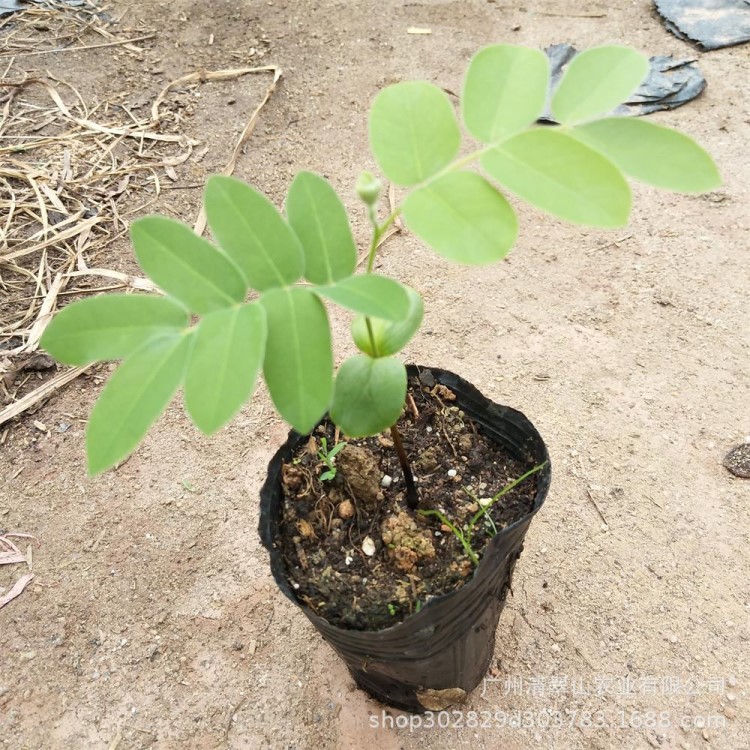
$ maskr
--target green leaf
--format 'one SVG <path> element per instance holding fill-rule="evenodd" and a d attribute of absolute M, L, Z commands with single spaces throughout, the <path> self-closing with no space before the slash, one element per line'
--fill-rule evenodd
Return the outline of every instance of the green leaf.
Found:
<path fill-rule="evenodd" d="M 295 178 L 287 195 L 286 208 L 289 223 L 301 242 L 305 257 L 305 278 L 316 284 L 331 284 L 354 273 L 357 259 L 357 253 L 346 209 L 333 188 L 322 176 L 309 172 L 300 172 Z"/>
<path fill-rule="evenodd" d="M 631 203 L 630 189 L 618 168 L 607 158 L 558 129 L 538 128 L 517 135 L 485 154 L 481 161 L 483 168 L 509 190 L 525 200 L 549 213 L 574 223 L 603 227 L 617 227 L 627 224 Z"/>
<path fill-rule="evenodd" d="M 406 287 L 409 300 L 409 310 L 407 315 L 403 320 L 396 322 L 391 322 L 376 318 L 369 318 L 375 344 L 374 350 L 370 337 L 365 316 L 357 315 L 352 322 L 351 331 L 354 342 L 361 351 L 373 357 L 381 357 L 395 354 L 403 349 L 417 331 L 422 322 L 424 308 L 422 298 L 413 289 Z"/>
<path fill-rule="evenodd" d="M 237 267 L 211 243 L 195 234 L 190 227 L 175 220 L 160 216 L 149 216 L 135 221 L 131 226 L 131 237 L 139 263 L 148 276 L 165 291 L 181 302 L 194 313 L 203 314 L 232 305 L 244 299 L 247 288 Z"/>
<path fill-rule="evenodd" d="M 264 363 L 264 376 L 274 404 L 281 415 L 299 433 L 307 433 L 316 425 L 329 406 L 333 387 L 333 359 L 330 329 L 324 305 L 311 290 L 300 286 L 288 289 L 268 291 L 260 300 L 267 313 L 268 334 Z"/>
<path fill-rule="evenodd" d="M 302 248 L 296 235 L 273 204 L 262 194 L 249 185 L 234 178 L 218 175 L 208 178 L 204 196 L 207 219 L 212 232 L 221 248 L 232 258 L 242 271 L 251 287 L 259 291 L 291 284 L 298 280 L 304 272 L 304 258 Z"/>
<path fill-rule="evenodd" d="M 514 211 L 502 194 L 479 175 L 471 172 L 450 172 L 408 195 L 403 205 L 403 217 L 408 227 L 442 256 L 452 261 L 468 264 L 484 264 L 499 260 L 507 254 L 516 240 L 518 225 Z"/>
<path fill-rule="evenodd" d="M 721 184 L 721 178 L 713 160 L 697 143 L 687 136 L 673 129 L 648 122 L 638 118 L 608 118 L 570 129 L 570 134 L 605 154 L 624 172 L 632 177 L 661 188 L 683 192 L 701 192 L 714 189 Z"/>
<path fill-rule="evenodd" d="M 183 378 L 190 345 L 190 336 L 180 334 L 150 341 L 131 355 L 112 375 L 95 405 L 90 416 L 86 437 L 89 474 L 93 476 L 111 467 L 122 460 L 134 450 L 172 399 Z"/>
<path fill-rule="evenodd" d="M 76 301 L 59 312 L 46 328 L 41 340 L 41 346 L 57 360 L 69 365 L 85 365 L 95 361 L 119 359 L 125 357 L 149 340 L 186 327 L 188 323 L 188 316 L 183 308 L 170 299 L 156 296 L 111 294 Z"/>
<path fill-rule="evenodd" d="M 344 279 L 331 286 L 316 287 L 314 292 L 346 308 L 362 314 L 396 321 L 405 318 L 409 311 L 410 306 L 406 288 L 396 281 L 390 278 L 373 274 L 362 274 Z"/>
<path fill-rule="evenodd" d="M 421 182 L 434 175 L 450 163 L 458 152 L 460 144 L 460 132 L 450 100 L 440 88 L 427 82 L 406 82 L 390 86 L 382 90 L 374 99 L 369 116 L 369 135 L 372 151 L 383 173 L 393 182 L 399 185 L 410 186 Z"/>
<path fill-rule="evenodd" d="M 407 378 L 405 366 L 398 359 L 391 357 L 374 359 L 364 355 L 358 355 L 345 361 L 340 367 L 336 377 L 333 401 L 330 412 L 331 419 L 349 436 L 354 438 L 375 435 L 395 424 L 401 413 L 406 398 Z"/>
<path fill-rule="evenodd" d="M 252 394 L 263 359 L 266 340 L 266 322 L 265 309 L 256 302 L 211 313 L 201 320 L 194 333 L 195 340 L 188 363 L 184 392 L 186 409 L 196 426 L 206 434 L 214 433 L 231 419 Z"/>
<path fill-rule="evenodd" d="M 497 142 L 526 128 L 542 114 L 547 97 L 549 78 L 549 62 L 547 56 L 540 50 L 511 45 L 494 45 L 481 50 L 474 55 L 467 71 L 462 96 L 462 113 L 464 122 L 469 133 L 480 141 L 488 143 Z"/>
<path fill-rule="evenodd" d="M 578 54 L 571 60 L 553 97 L 551 107 L 554 118 L 562 124 L 576 124 L 610 112 L 629 98 L 637 89 L 649 71 L 649 60 L 642 54 L 629 47 L 609 45 L 589 49 Z"/>

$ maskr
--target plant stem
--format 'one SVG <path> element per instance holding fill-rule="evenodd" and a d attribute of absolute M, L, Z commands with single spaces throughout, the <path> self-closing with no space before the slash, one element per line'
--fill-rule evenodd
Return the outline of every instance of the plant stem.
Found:
<path fill-rule="evenodd" d="M 368 256 L 367 273 L 371 273 L 374 263 L 376 253 L 382 237 L 389 227 L 401 213 L 401 208 L 398 207 L 388 216 L 382 224 L 378 224 L 377 219 L 374 215 L 374 213 L 369 216 L 373 225 L 373 233 Z"/>
<path fill-rule="evenodd" d="M 412 510 L 416 510 L 419 504 L 419 500 L 413 476 L 406 453 L 404 449 L 400 434 L 395 424 L 390 427 L 391 434 L 403 473 L 407 491 L 406 498 L 408 507 Z"/>
<path fill-rule="evenodd" d="M 410 465 L 397 427 L 394 423 L 390 429 L 395 449 L 397 453 L 404 477 L 406 488 L 406 498 L 408 507 L 413 510 L 418 509 L 419 499 Z M 397 208 L 388 216 L 382 224 L 378 223 L 375 205 L 370 205 L 368 215 L 373 228 L 373 232 L 368 257 L 366 273 L 372 273 L 376 253 L 382 237 L 388 228 L 395 220 L 400 213 L 401 209 Z M 378 356 L 377 348 L 371 322 L 369 317 L 364 317 L 374 356 Z"/>
<path fill-rule="evenodd" d="M 371 347 L 372 349 L 373 355 L 377 357 L 378 353 L 377 346 L 375 340 L 374 333 L 372 327 L 371 321 L 369 317 L 365 317 L 365 322 L 367 329 Z"/>
<path fill-rule="evenodd" d="M 471 546 L 470 541 L 457 526 L 452 523 L 443 513 L 437 510 L 420 510 L 419 513 L 425 517 L 432 516 L 438 517 L 442 523 L 446 525 L 461 543 L 467 555 L 475 565 L 479 565 L 479 559 Z"/>

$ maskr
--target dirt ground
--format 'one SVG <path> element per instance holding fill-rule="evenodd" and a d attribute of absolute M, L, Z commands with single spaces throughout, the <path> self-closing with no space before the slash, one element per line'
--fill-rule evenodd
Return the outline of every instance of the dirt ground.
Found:
<path fill-rule="evenodd" d="M 457 92 L 470 54 L 486 43 L 627 43 L 650 53 L 696 57 L 709 84 L 702 97 L 676 111 L 649 116 L 697 137 L 719 163 L 725 184 L 711 195 L 682 197 L 636 185 L 632 223 L 614 234 L 571 227 L 520 206 L 521 240 L 508 261 L 490 268 L 464 269 L 442 261 L 404 233 L 384 247 L 381 266 L 425 295 L 426 325 L 406 351 L 409 361 L 453 369 L 496 400 L 524 410 L 545 437 L 552 457 L 554 485 L 530 531 L 498 633 L 495 662 L 486 682 L 456 714 L 445 714 L 431 729 L 367 699 L 300 612 L 277 591 L 257 536 L 258 494 L 266 464 L 287 432 L 261 391 L 233 423 L 210 440 L 196 433 L 176 401 L 136 454 L 118 469 L 92 480 L 84 473 L 84 426 L 107 369 L 84 375 L 11 424 L 0 448 L 0 529 L 36 535 L 32 585 L 0 611 L 0 746 L 10 748 L 145 748 L 446 749 L 750 748 L 750 481 L 733 477 L 721 465 L 723 454 L 750 434 L 749 192 L 750 46 L 702 53 L 666 32 L 646 0 L 616 3 L 530 0 L 522 5 L 474 0 L 401 3 L 393 0 L 236 2 L 119 0 L 108 8 L 125 29 L 157 31 L 136 53 L 118 46 L 2 60 L 6 77 L 46 71 L 75 85 L 92 105 L 126 92 L 132 101 L 150 102 L 166 82 L 196 70 L 274 63 L 284 73 L 234 171 L 281 202 L 295 171 L 309 168 L 325 174 L 354 208 L 353 184 L 361 168 L 374 168 L 365 140 L 368 102 L 384 84 L 421 77 Z M 177 180 L 154 207 L 192 223 L 200 206 L 200 181 L 225 165 L 234 142 L 270 81 L 261 75 L 197 87 L 181 129 L 209 147 L 205 156 L 175 167 Z M 97 265 L 135 271 L 127 241 L 119 238 Z M 6 589 L 27 570 L 21 564 L 0 567 L 0 589 Z M 346 323 L 336 325 L 338 358 L 347 353 Z"/>

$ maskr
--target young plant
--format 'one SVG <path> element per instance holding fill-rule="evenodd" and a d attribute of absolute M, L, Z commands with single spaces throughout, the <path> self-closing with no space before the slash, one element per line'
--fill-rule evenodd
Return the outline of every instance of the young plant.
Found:
<path fill-rule="evenodd" d="M 613 45 L 581 52 L 569 65 L 550 103 L 559 127 L 536 125 L 547 98 L 550 64 L 541 50 L 499 44 L 478 51 L 468 67 L 460 103 L 464 129 L 476 144 L 461 157 L 462 134 L 452 103 L 443 90 L 428 82 L 400 83 L 383 89 L 374 99 L 369 118 L 369 138 L 374 157 L 386 179 L 407 191 L 392 213 L 381 220 L 378 211 L 379 183 L 366 174 L 357 185 L 373 228 L 365 273 L 356 274 L 357 251 L 344 205 L 325 178 L 309 172 L 299 172 L 288 191 L 284 216 L 260 191 L 231 177 L 215 176 L 207 181 L 204 202 L 214 243 L 195 235 L 187 225 L 159 215 L 134 221 L 130 231 L 138 263 L 165 295 L 106 295 L 75 302 L 60 312 L 48 327 L 41 344 L 61 362 L 79 366 L 100 360 L 122 360 L 93 409 L 87 431 L 88 470 L 94 475 L 120 462 L 135 448 L 181 386 L 188 415 L 202 432 L 212 434 L 229 421 L 252 394 L 261 369 L 277 412 L 300 433 L 308 433 L 327 411 L 346 436 L 363 437 L 391 428 L 413 502 L 416 495 L 395 424 L 404 405 L 407 383 L 405 366 L 397 356 L 420 326 L 424 308 L 418 294 L 395 280 L 372 272 L 378 247 L 389 226 L 401 214 L 407 227 L 447 260 L 476 266 L 501 260 L 517 241 L 517 217 L 502 188 L 554 216 L 593 227 L 617 227 L 626 224 L 632 203 L 626 175 L 672 191 L 699 192 L 715 188 L 721 182 L 712 159 L 686 135 L 640 119 L 607 116 L 636 89 L 648 70 L 647 58 L 632 49 Z M 336 374 L 326 302 L 354 311 L 352 336 L 361 353 L 344 361 Z"/>
<path fill-rule="evenodd" d="M 545 467 L 547 461 L 534 467 L 506 485 L 492 497 L 487 499 L 478 499 L 476 495 L 466 488 L 463 489 L 477 502 L 479 509 L 463 528 L 455 524 L 442 512 L 434 509 L 424 510 L 419 510 L 418 513 L 426 517 L 437 517 L 458 539 L 467 555 L 475 566 L 479 564 L 479 559 L 471 544 L 473 532 L 481 518 L 485 517 L 492 531 L 490 536 L 495 536 L 497 532 L 494 522 L 489 514 L 489 509 L 501 498 L 528 478 Z"/>
<path fill-rule="evenodd" d="M 320 481 L 329 481 L 334 479 L 337 473 L 335 462 L 336 455 L 345 447 L 346 443 L 342 441 L 337 443 L 329 452 L 327 445 L 327 438 L 321 437 L 321 446 L 317 452 L 317 456 L 326 466 L 328 470 L 320 475 Z"/>

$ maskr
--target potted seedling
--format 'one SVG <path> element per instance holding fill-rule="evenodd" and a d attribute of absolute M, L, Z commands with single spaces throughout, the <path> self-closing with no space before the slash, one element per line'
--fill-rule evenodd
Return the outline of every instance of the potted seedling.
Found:
<path fill-rule="evenodd" d="M 628 221 L 632 198 L 625 175 L 667 189 L 699 193 L 720 184 L 712 159 L 685 134 L 641 120 L 607 115 L 632 94 L 647 73 L 647 59 L 630 48 L 611 46 L 590 49 L 572 60 L 549 104 L 559 127 L 537 125 L 548 99 L 549 64 L 542 51 L 500 44 L 480 50 L 470 62 L 460 100 L 461 120 L 471 143 L 462 150 L 462 132 L 450 98 L 439 88 L 427 82 L 398 83 L 378 93 L 370 111 L 369 136 L 374 157 L 385 179 L 406 190 L 393 211 L 382 215 L 379 180 L 365 172 L 356 185 L 373 230 L 364 269 L 358 273 L 356 248 L 345 207 L 327 180 L 308 171 L 296 175 L 281 212 L 255 188 L 229 177 L 210 177 L 205 190 L 205 208 L 214 244 L 173 219 L 153 215 L 133 222 L 131 234 L 138 262 L 164 295 L 105 295 L 69 304 L 49 325 L 41 344 L 61 362 L 79 366 L 98 360 L 122 359 L 91 413 L 86 438 L 89 472 L 93 475 L 115 466 L 133 450 L 181 387 L 187 412 L 199 430 L 210 435 L 225 425 L 251 396 L 261 370 L 276 410 L 295 429 L 271 462 L 261 497 L 261 531 L 278 585 L 297 604 L 344 659 L 359 685 L 390 704 L 413 710 L 437 709 L 462 699 L 481 679 L 492 655 L 496 625 L 528 524 L 544 500 L 550 481 L 549 457 L 541 436 L 520 412 L 491 402 L 458 376 L 435 368 L 406 367 L 398 355 L 420 326 L 424 307 L 418 292 L 373 271 L 381 241 L 396 218 L 446 260 L 477 266 L 501 260 L 516 242 L 517 219 L 503 189 L 568 222 L 598 227 L 620 227 Z M 353 313 L 352 336 L 359 353 L 335 368 L 328 314 L 330 303 Z"/>

